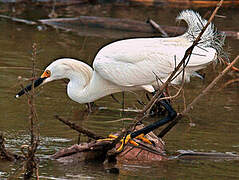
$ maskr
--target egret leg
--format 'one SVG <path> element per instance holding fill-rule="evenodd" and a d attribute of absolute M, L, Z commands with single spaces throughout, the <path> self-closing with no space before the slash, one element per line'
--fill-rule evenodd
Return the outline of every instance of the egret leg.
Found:
<path fill-rule="evenodd" d="M 123 148 L 124 144 L 125 144 L 130 140 L 134 138 L 142 137 L 152 131 L 169 122 L 173 120 L 177 115 L 176 111 L 175 111 L 167 100 L 164 100 L 160 101 L 160 104 L 167 110 L 168 114 L 167 116 L 162 119 L 151 124 L 141 129 L 131 133 L 127 135 L 125 142 L 117 149 L 117 151 L 121 151 Z"/>
<path fill-rule="evenodd" d="M 173 120 L 177 115 L 176 111 L 172 108 L 172 106 L 165 100 L 163 100 L 159 103 L 168 111 L 168 115 L 162 119 L 151 124 L 137 131 L 131 133 L 131 138 L 134 138 L 142 134 L 144 134 L 145 135 L 161 126 L 162 126 L 167 123 Z"/>
<path fill-rule="evenodd" d="M 122 109 L 124 113 L 124 108 L 125 106 L 124 107 L 125 102 L 125 98 L 124 94 L 125 95 L 123 90 L 122 95 Z"/>
<path fill-rule="evenodd" d="M 157 101 L 153 107 L 151 109 L 149 113 L 151 117 L 153 117 L 157 115 L 158 116 L 162 116 L 160 115 L 164 116 L 165 115 L 167 111 L 166 109 L 162 107 L 162 105 L 160 101 Z M 163 100 L 166 102 L 169 104 L 170 104 L 170 100 Z M 160 97 L 161 99 L 161 97 L 165 97 L 165 96 L 163 93 Z M 156 91 L 151 94 L 155 95 L 156 93 Z"/>
<path fill-rule="evenodd" d="M 94 102 L 91 102 L 86 104 L 87 105 L 87 109 L 89 113 L 92 113 L 94 108 L 94 104 L 95 106 Z"/>

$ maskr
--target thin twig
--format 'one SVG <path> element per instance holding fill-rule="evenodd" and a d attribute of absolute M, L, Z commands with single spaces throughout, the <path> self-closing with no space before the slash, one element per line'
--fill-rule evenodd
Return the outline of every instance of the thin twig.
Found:
<path fill-rule="evenodd" d="M 162 34 L 163 37 L 169 37 L 167 33 L 161 28 L 161 26 L 151 19 L 150 19 L 146 22 L 150 23 L 151 26 L 155 29 Z"/>
<path fill-rule="evenodd" d="M 33 175 L 34 171 L 37 177 L 38 175 L 38 165 L 37 160 L 35 156 L 36 151 L 40 140 L 39 137 L 40 136 L 39 132 L 38 119 L 35 107 L 35 94 L 34 87 L 35 71 L 36 61 L 35 63 L 37 49 L 36 48 L 36 44 L 34 43 L 32 47 L 33 47 L 32 56 L 32 89 L 31 93 L 27 93 L 28 103 L 30 111 L 29 122 L 30 120 L 30 126 L 31 142 L 29 147 L 28 145 L 27 153 L 26 155 L 27 159 L 25 165 L 24 179 L 30 179 Z"/>
<path fill-rule="evenodd" d="M 84 134 L 89 137 L 96 140 L 99 139 L 103 139 L 104 137 L 96 135 L 95 133 L 84 128 L 78 125 L 76 125 L 76 124 L 64 119 L 63 118 L 58 116 L 59 115 L 55 115 L 55 118 L 59 120 L 70 127 L 71 129 L 75 130 L 80 133 Z"/>
<path fill-rule="evenodd" d="M 223 62 L 224 64 L 229 65 L 231 63 L 226 62 L 223 58 L 219 57 L 219 60 Z M 239 72 L 239 68 L 238 68 L 234 66 L 230 67 L 233 68 L 231 69 L 237 72 Z"/>
<path fill-rule="evenodd" d="M 180 119 L 188 113 L 199 100 L 200 99 L 210 91 L 216 84 L 231 68 L 237 61 L 239 58 L 239 54 L 223 71 L 219 73 L 219 74 L 204 90 L 195 98 L 194 99 L 187 107 L 183 112 L 179 113 L 173 122 L 169 124 L 166 128 L 162 130 L 158 136 L 159 137 L 161 138 L 175 126 Z"/>
<path fill-rule="evenodd" d="M 220 90 L 224 88 L 233 83 L 238 82 L 239 82 L 239 78 L 235 78 L 237 79 L 232 79 L 228 81 L 224 84 L 223 85 L 220 89 Z"/>
<path fill-rule="evenodd" d="M 116 120 L 103 122 L 106 123 L 112 123 L 126 121 L 135 121 L 135 119 L 133 118 L 121 118 Z"/>

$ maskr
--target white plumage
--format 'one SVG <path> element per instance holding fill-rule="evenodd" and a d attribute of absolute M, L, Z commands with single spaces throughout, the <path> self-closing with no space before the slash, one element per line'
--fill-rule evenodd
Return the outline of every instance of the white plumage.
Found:
<path fill-rule="evenodd" d="M 188 29 L 186 33 L 178 37 L 162 38 L 138 38 L 122 40 L 114 42 L 102 48 L 95 57 L 93 64 L 93 69 L 86 64 L 77 60 L 66 58 L 56 60 L 47 67 L 45 71 L 50 71 L 51 75 L 42 81 L 45 83 L 57 79 L 68 78 L 70 81 L 67 88 L 67 92 L 70 98 L 75 101 L 81 103 L 85 103 L 92 102 L 102 97 L 113 93 L 122 91 L 144 89 L 151 92 L 154 91 L 157 84 L 156 75 L 164 82 L 174 70 L 175 66 L 181 61 L 187 48 L 189 48 L 207 21 L 201 18 L 199 14 L 189 10 L 187 10 L 180 13 L 176 20 L 185 20 L 188 25 Z M 185 71 L 185 80 L 189 81 L 192 74 L 196 71 L 205 67 L 210 63 L 215 60 L 222 50 L 222 46 L 224 42 L 224 36 L 216 31 L 212 23 L 210 24 L 201 39 L 199 43 L 194 49 Z M 182 73 L 170 83 L 179 84 L 182 79 Z"/>

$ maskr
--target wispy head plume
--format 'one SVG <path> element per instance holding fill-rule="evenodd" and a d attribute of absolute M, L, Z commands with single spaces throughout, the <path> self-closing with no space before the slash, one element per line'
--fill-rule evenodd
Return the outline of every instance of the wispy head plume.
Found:
<path fill-rule="evenodd" d="M 193 42 L 197 37 L 203 28 L 207 23 L 207 20 L 203 19 L 200 15 L 199 13 L 195 12 L 192 10 L 185 10 L 181 12 L 176 19 L 177 19 L 177 21 L 183 20 L 187 23 L 188 27 L 188 29 L 186 33 L 182 35 L 184 36 L 188 39 Z M 198 46 L 202 47 L 211 47 L 217 50 L 218 56 L 224 57 L 227 56 L 225 52 L 223 51 L 223 47 L 225 39 L 225 33 L 224 33 L 217 31 L 217 30 L 211 22 L 201 37 L 201 39 L 198 44 Z"/>

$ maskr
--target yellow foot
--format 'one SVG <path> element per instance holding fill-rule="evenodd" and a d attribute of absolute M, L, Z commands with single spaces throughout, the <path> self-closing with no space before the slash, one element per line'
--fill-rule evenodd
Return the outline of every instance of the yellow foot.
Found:
<path fill-rule="evenodd" d="M 148 139 L 144 137 L 144 134 L 141 134 L 135 138 L 138 139 L 139 139 L 146 143 L 150 144 L 151 146 L 152 144 L 152 142 Z"/>
<path fill-rule="evenodd" d="M 96 141 L 112 141 L 116 139 L 118 137 L 116 136 L 111 134 L 107 137 L 109 138 L 99 139 Z"/>
<path fill-rule="evenodd" d="M 120 141 L 122 142 L 121 145 L 117 150 L 118 151 L 122 151 L 124 147 L 127 143 L 129 143 L 135 146 L 139 146 L 139 144 L 133 140 L 131 138 L 131 134 L 128 135 Z M 144 134 L 141 134 L 135 138 L 141 140 L 142 140 L 142 141 L 151 145 L 152 145 L 151 141 L 144 137 Z"/>
<path fill-rule="evenodd" d="M 120 147 L 116 150 L 119 152 L 121 152 L 122 151 L 124 147 L 128 142 L 134 145 L 135 146 L 136 146 L 140 145 L 131 139 L 131 134 L 128 134 L 125 138 L 124 136 L 122 140 L 121 138 L 121 143 Z"/>
<path fill-rule="evenodd" d="M 119 151 L 119 152 L 123 150 L 124 146 L 128 143 L 129 143 L 135 146 L 139 146 L 139 144 L 132 139 L 131 138 L 131 134 L 126 135 L 128 136 L 122 138 L 121 140 L 121 144 L 119 148 L 116 150 Z M 118 136 L 110 134 L 108 137 L 109 138 L 101 139 L 96 140 L 98 141 L 112 141 L 116 139 L 117 137 L 118 139 Z M 144 137 L 144 134 L 141 134 L 135 138 L 141 140 L 142 140 L 142 141 L 151 145 L 152 145 L 151 141 Z"/>

